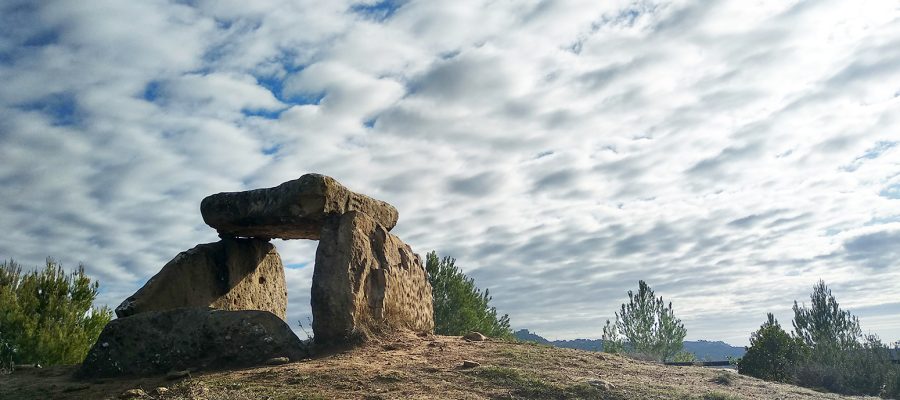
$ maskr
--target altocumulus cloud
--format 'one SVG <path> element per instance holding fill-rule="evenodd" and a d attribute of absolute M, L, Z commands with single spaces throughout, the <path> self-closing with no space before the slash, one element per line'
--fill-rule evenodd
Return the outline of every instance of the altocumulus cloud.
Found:
<path fill-rule="evenodd" d="M 396 204 L 402 214 L 396 232 L 422 253 L 432 249 L 452 257 L 484 287 L 489 287 L 499 311 L 510 314 L 514 324 L 556 338 L 594 337 L 640 278 L 673 303 L 693 338 L 720 339 L 742 345 L 768 312 L 789 321 L 791 301 L 804 299 L 820 277 L 832 286 L 843 305 L 864 315 L 863 328 L 891 341 L 900 338 L 896 317 L 900 275 L 900 9 L 894 1 L 730 1 L 363 1 L 201 1 L 5 2 L 0 11 L 0 166 L 0 256 L 36 265 L 50 255 L 73 267 L 80 261 L 102 282 L 101 301 L 114 306 L 180 251 L 217 237 L 199 218 L 199 202 L 207 194 L 275 185 L 310 171 L 330 174 L 350 187 Z M 307 317 L 314 242 L 277 242 L 288 269 L 291 325 Z"/>

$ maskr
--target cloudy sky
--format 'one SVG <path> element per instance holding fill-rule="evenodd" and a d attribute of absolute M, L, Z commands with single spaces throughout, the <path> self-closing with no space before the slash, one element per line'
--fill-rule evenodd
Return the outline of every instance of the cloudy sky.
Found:
<path fill-rule="evenodd" d="M 528 328 L 550 338 L 600 337 L 602 325 L 641 278 L 673 305 L 692 339 L 724 340 L 741 346 L 771 311 L 790 327 L 792 301 L 807 299 L 814 283 L 823 278 L 843 306 L 860 316 L 863 328 L 888 340 L 900 339 L 900 10 L 897 1 L 792 0 L 718 1 L 584 0 L 328 1 L 3 1 L 0 8 L 0 256 L 37 266 L 49 255 L 74 268 L 81 261 L 102 286 L 101 301 L 114 307 L 179 252 L 218 238 L 202 221 L 198 205 L 207 194 L 273 186 L 311 171 L 331 175 L 352 189 L 392 203 L 401 211 L 396 233 L 421 254 L 431 250 L 450 257 L 492 295 L 499 312 L 509 313 L 515 328 Z M 315 241 L 275 241 L 288 268 L 291 322 L 306 320 Z"/>

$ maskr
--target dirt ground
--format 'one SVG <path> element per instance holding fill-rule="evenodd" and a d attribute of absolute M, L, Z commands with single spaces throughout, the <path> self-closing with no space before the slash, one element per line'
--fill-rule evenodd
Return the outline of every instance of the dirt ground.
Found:
<path fill-rule="evenodd" d="M 226 371 L 194 373 L 188 377 L 170 381 L 163 377 L 135 379 L 74 380 L 71 376 L 77 367 L 71 366 L 20 370 L 10 375 L 0 376 L 0 400 L 57 399 L 116 399 L 120 398 L 237 400 L 280 399 L 658 399 L 728 400 L 733 399 L 845 399 L 856 398 L 824 393 L 789 385 L 771 383 L 738 375 L 733 371 L 695 367 L 669 367 L 614 355 L 523 343 L 491 341 L 469 342 L 457 337 L 435 336 L 428 337 L 402 336 L 391 342 L 373 343 L 352 350 L 337 352 L 290 364 Z M 129 389 L 142 389 L 145 395 L 132 397 L 124 396 Z M 465 360 L 477 362 L 478 366 L 463 368 Z"/>

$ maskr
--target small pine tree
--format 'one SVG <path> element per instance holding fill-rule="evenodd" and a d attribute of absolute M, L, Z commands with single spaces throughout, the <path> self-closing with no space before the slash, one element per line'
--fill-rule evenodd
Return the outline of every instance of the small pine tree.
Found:
<path fill-rule="evenodd" d="M 858 318 L 854 316 L 848 311 L 841 310 L 835 298 L 821 279 L 814 287 L 811 296 L 811 303 L 808 309 L 805 304 L 801 306 L 795 301 L 793 307 L 795 317 L 793 322 L 795 334 L 801 338 L 807 346 L 820 350 L 847 350 L 855 348 L 859 345 L 859 340 L 862 336 Z"/>
<path fill-rule="evenodd" d="M 788 383 L 792 381 L 795 370 L 807 352 L 807 348 L 801 339 L 792 337 L 784 331 L 772 313 L 769 313 L 767 321 L 761 325 L 760 329 L 752 334 L 750 340 L 750 345 L 738 364 L 738 373 L 766 380 Z"/>
<path fill-rule="evenodd" d="M 603 329 L 602 340 L 602 346 L 603 352 L 616 354 L 625 352 L 626 350 L 624 341 L 618 331 L 617 324 L 614 324 L 608 319 Z"/>
<path fill-rule="evenodd" d="M 675 317 L 671 302 L 667 306 L 662 297 L 656 298 L 654 293 L 646 283 L 640 280 L 638 294 L 628 291 L 629 303 L 621 305 L 621 310 L 616 315 L 615 329 L 607 320 L 607 328 L 604 328 L 604 337 L 610 338 L 613 342 L 613 350 L 625 349 L 625 351 L 648 355 L 660 361 L 669 360 L 683 349 L 683 340 L 686 335 L 686 330 L 680 320 Z M 626 343 L 622 343 L 618 335 L 623 335 Z"/>
<path fill-rule="evenodd" d="M 66 274 L 63 268 L 51 259 L 47 259 L 45 268 L 23 274 L 21 266 L 12 260 L 0 264 L 0 362 L 28 364 L 38 363 L 47 365 L 80 363 L 104 327 L 112 317 L 112 311 L 107 307 L 91 307 L 98 293 L 99 285 L 86 276 L 82 265 L 70 274 Z"/>
<path fill-rule="evenodd" d="M 439 259 L 436 253 L 432 251 L 426 255 L 426 270 L 429 282 L 432 286 L 435 329 L 436 333 L 444 335 L 462 335 L 472 331 L 476 331 L 490 337 L 509 339 L 513 338 L 508 315 L 498 316 L 496 308 L 488 305 L 492 299 L 487 288 L 483 292 L 475 286 L 474 279 L 467 277 L 455 264 L 455 259 L 448 257 Z"/>
<path fill-rule="evenodd" d="M 798 384 L 809 387 L 822 388 L 834 392 L 853 395 L 878 395 L 890 384 L 891 376 L 890 351 L 875 335 L 862 335 L 859 320 L 849 312 L 841 309 L 830 289 L 820 280 L 813 288 L 810 307 L 793 304 L 795 333 L 810 349 L 809 356 L 796 372 L 796 380 Z"/>

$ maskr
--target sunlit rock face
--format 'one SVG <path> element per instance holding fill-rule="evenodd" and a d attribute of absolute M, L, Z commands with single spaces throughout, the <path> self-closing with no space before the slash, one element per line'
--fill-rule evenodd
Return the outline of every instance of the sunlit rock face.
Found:
<path fill-rule="evenodd" d="M 291 239 L 318 239 L 326 217 L 351 211 L 361 211 L 389 230 L 396 225 L 399 215 L 396 209 L 388 203 L 351 191 L 332 178 L 318 174 L 306 174 L 299 178 L 274 187 L 240 192 L 220 193 L 206 197 L 201 203 L 201 213 L 205 222 L 217 230 L 221 236 Z"/>
<path fill-rule="evenodd" d="M 176 256 L 134 294 L 115 309 L 118 317 L 105 328 L 84 362 L 82 377 L 156 374 L 172 368 L 217 368 L 252 365 L 274 357 L 298 358 L 307 353 L 284 321 L 287 303 L 284 266 L 270 238 L 320 240 L 313 275 L 311 299 L 315 343 L 324 346 L 354 344 L 399 332 L 430 333 L 434 330 L 432 292 L 421 258 L 404 242 L 390 233 L 400 216 L 392 205 L 351 191 L 332 178 L 317 174 L 309 174 L 272 188 L 211 195 L 200 203 L 203 220 L 218 231 L 222 241 L 199 245 Z"/>
<path fill-rule="evenodd" d="M 183 307 L 209 307 L 226 310 L 262 310 L 271 312 L 282 319 L 286 319 L 287 296 L 284 268 L 280 257 L 274 246 L 266 240 L 256 239 L 224 239 L 218 242 L 199 245 L 178 255 L 166 265 L 140 289 L 116 308 L 116 314 L 120 318 L 148 311 L 159 311 Z"/>
<path fill-rule="evenodd" d="M 417 332 L 432 332 L 434 327 L 431 290 L 421 258 L 406 244 L 364 213 L 350 212 L 327 220 L 323 229 L 316 256 L 316 265 L 313 276 L 311 298 L 314 337 L 317 343 L 335 343 L 363 341 L 387 332 L 402 330 Z"/>

